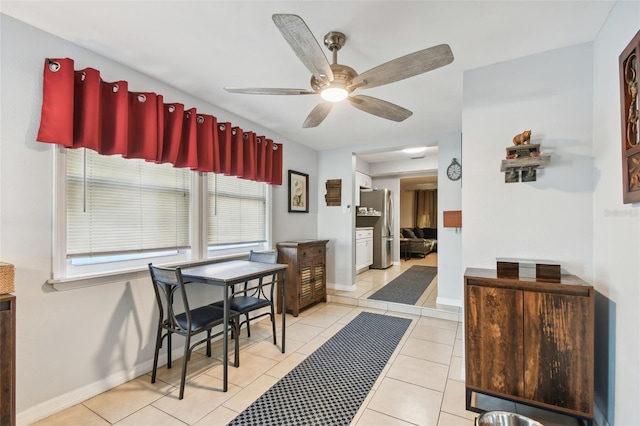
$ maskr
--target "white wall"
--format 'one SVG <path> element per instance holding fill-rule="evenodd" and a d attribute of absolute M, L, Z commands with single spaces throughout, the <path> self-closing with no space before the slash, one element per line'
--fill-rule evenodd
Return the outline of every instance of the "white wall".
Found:
<path fill-rule="evenodd" d="M 135 274 L 128 280 L 121 279 L 96 286 L 63 292 L 55 291 L 46 282 L 51 274 L 52 205 L 54 190 L 52 186 L 54 146 L 35 141 L 39 124 L 42 90 L 42 73 L 45 57 L 70 57 L 76 60 L 76 68 L 91 66 L 100 69 L 105 80 L 127 79 L 130 89 L 162 93 L 167 100 L 180 102 L 270 137 L 284 144 L 284 185 L 274 188 L 274 241 L 292 238 L 315 238 L 317 230 L 317 200 L 312 200 L 309 214 L 287 214 L 286 169 L 291 168 L 309 173 L 312 185 L 317 183 L 317 153 L 193 97 L 95 54 L 21 23 L 4 15 L 0 15 L 2 79 L 1 83 L 0 176 L 0 260 L 16 265 L 17 327 L 17 411 L 19 424 L 29 423 L 85 399 L 150 370 L 155 340 L 155 300 L 147 273 Z M 199 289 L 203 300 L 211 300 L 218 296 L 216 289 Z"/>
<path fill-rule="evenodd" d="M 497 257 L 558 260 L 566 270 L 588 280 L 592 279 L 592 208 L 593 176 L 598 173 L 592 157 L 592 44 L 584 44 L 527 57 L 465 72 L 463 81 L 462 200 L 463 221 L 462 244 L 462 263 L 464 267 L 495 267 Z M 549 167 L 539 172 L 537 182 L 506 184 L 499 167 L 505 156 L 505 148 L 512 145 L 513 136 L 529 128 L 532 132 L 532 143 L 540 143 L 542 152 L 552 155 Z"/>
<path fill-rule="evenodd" d="M 594 241 L 593 263 L 594 267 L 594 281 L 598 296 L 596 303 L 596 401 L 611 425 L 637 425 L 640 421 L 640 405 L 638 401 L 640 377 L 640 318 L 638 311 L 640 304 L 640 204 L 622 204 L 621 133 L 618 57 L 640 27 L 640 2 L 618 2 L 613 10 L 594 44 L 594 60 L 593 151 L 597 173 L 594 177 L 595 190 L 593 207 Z"/>
<path fill-rule="evenodd" d="M 355 227 L 354 190 L 354 161 L 350 148 L 318 152 L 318 184 L 317 188 L 318 212 L 318 239 L 328 239 L 327 260 L 327 287 L 348 290 L 353 286 L 355 273 L 355 237 L 353 231 Z M 325 182 L 330 179 L 342 179 L 341 206 L 327 206 L 325 201 L 326 189 Z"/>
<path fill-rule="evenodd" d="M 462 198 L 462 185 L 465 184 L 466 172 L 465 164 L 461 159 L 461 137 L 459 133 L 443 135 L 439 138 L 438 151 L 438 282 L 437 304 L 461 306 L 463 297 L 463 270 L 461 260 L 462 246 L 462 234 L 465 228 L 466 212 L 462 211 L 463 227 L 457 231 L 453 228 L 444 228 L 443 211 L 461 210 Z M 454 157 L 462 166 L 462 178 L 457 181 L 452 181 L 447 177 L 446 171 Z"/>
<path fill-rule="evenodd" d="M 273 240 L 275 249 L 275 243 L 285 241 L 316 238 L 319 208 L 319 200 L 314 193 L 319 184 L 318 175 L 318 169 L 317 152 L 300 144 L 290 142 L 285 144 L 284 148 L 283 171 L 283 185 L 273 187 L 274 200 L 273 205 Z M 288 213 L 288 173 L 289 169 L 308 174 L 310 191 L 309 198 L 309 213 Z"/>

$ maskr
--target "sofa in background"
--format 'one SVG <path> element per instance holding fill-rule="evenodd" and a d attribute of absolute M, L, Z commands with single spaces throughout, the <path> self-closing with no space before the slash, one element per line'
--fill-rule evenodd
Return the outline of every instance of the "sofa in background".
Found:
<path fill-rule="evenodd" d="M 409 240 L 406 247 L 406 254 L 411 256 L 415 255 L 423 257 L 432 252 L 437 252 L 437 228 L 419 228 L 401 228 L 401 232 L 403 237 Z"/>

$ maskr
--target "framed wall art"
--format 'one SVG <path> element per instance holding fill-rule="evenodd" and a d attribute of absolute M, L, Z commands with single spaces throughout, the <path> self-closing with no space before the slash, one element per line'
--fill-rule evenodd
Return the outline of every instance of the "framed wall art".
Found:
<path fill-rule="evenodd" d="M 638 95 L 640 42 L 640 30 L 623 51 L 619 58 L 620 86 L 621 119 L 622 141 L 622 167 L 623 189 L 623 204 L 640 202 L 640 116 Z"/>
<path fill-rule="evenodd" d="M 308 174 L 303 173 L 291 170 L 289 170 L 288 175 L 289 201 L 288 212 L 294 212 L 309 213 L 309 183 Z"/>

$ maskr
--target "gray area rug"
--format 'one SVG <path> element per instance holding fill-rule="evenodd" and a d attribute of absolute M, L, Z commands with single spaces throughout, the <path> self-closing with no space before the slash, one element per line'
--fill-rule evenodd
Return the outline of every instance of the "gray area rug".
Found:
<path fill-rule="evenodd" d="M 367 298 L 370 299 L 414 305 L 419 299 L 437 274 L 437 267 L 414 265 L 372 295 Z"/>
<path fill-rule="evenodd" d="M 405 318 L 362 312 L 348 324 L 279 381 L 233 420 L 228 425 L 320 425 L 348 425 L 354 416 L 403 336 L 411 321 Z"/>

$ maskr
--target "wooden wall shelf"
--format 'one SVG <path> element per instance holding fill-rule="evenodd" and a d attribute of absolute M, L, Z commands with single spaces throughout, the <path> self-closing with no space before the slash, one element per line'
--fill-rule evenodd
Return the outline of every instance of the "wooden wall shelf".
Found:
<path fill-rule="evenodd" d="M 537 157 L 529 157 L 510 159 L 506 159 L 502 160 L 500 172 L 504 172 L 510 169 L 516 169 L 520 170 L 530 168 L 530 167 L 543 168 L 549 165 L 550 161 L 550 155 L 541 155 Z"/>

